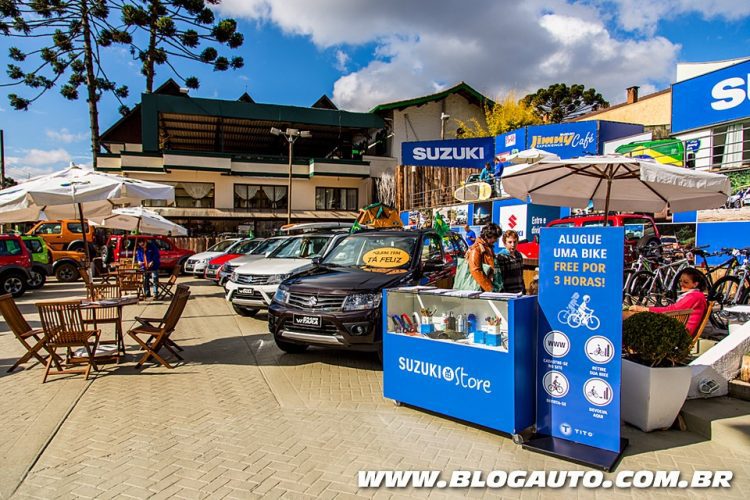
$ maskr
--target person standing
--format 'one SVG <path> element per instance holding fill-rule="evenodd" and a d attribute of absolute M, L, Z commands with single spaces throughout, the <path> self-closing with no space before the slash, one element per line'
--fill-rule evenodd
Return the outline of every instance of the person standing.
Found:
<path fill-rule="evenodd" d="M 468 250 L 465 257 L 468 262 L 469 271 L 472 277 L 477 283 L 483 291 L 489 292 L 494 291 L 493 278 L 495 260 L 494 247 L 501 233 L 501 229 L 497 224 L 489 223 L 482 228 L 480 235 L 472 246 Z M 484 265 L 489 266 L 489 271 L 484 271 Z"/>
<path fill-rule="evenodd" d="M 523 277 L 523 255 L 517 250 L 518 238 L 518 233 L 512 230 L 508 230 L 503 233 L 502 238 L 504 247 L 497 257 L 497 267 L 501 270 L 503 281 L 503 291 L 509 293 L 526 293 L 525 283 Z"/>
<path fill-rule="evenodd" d="M 488 183 L 491 181 L 492 173 L 492 169 L 491 165 L 488 161 L 483 169 L 480 171 L 479 181 Z"/>
<path fill-rule="evenodd" d="M 153 288 L 155 298 L 158 294 L 158 272 L 160 265 L 160 259 L 159 250 L 155 243 L 151 240 L 140 239 L 138 242 L 138 248 L 136 254 L 136 259 L 144 273 L 143 282 L 144 294 L 146 298 L 151 297 L 150 286 L 154 287 Z"/>
<path fill-rule="evenodd" d="M 502 188 L 501 179 L 504 169 L 504 163 L 497 158 L 495 158 L 494 163 L 494 170 L 493 175 L 494 179 L 493 186 L 495 197 L 500 197 L 502 194 Z"/>
<path fill-rule="evenodd" d="M 466 236 L 466 241 L 468 245 L 468 246 L 472 246 L 476 241 L 476 234 L 467 223 L 464 227 L 465 232 Z"/>

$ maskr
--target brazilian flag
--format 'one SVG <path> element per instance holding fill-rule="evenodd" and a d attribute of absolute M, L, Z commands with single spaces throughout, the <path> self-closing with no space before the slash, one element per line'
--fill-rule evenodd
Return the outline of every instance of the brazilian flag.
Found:
<path fill-rule="evenodd" d="M 444 220 L 440 212 L 436 213 L 434 218 L 433 227 L 440 237 L 444 237 L 449 234 L 450 230 L 449 226 Z"/>

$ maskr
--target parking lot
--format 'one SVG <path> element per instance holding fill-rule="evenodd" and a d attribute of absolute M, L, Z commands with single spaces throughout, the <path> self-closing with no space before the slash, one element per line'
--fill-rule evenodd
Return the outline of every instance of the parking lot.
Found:
<path fill-rule="evenodd" d="M 314 350 L 298 355 L 282 354 L 268 333 L 265 313 L 251 319 L 236 315 L 218 288 L 192 278 L 180 278 L 194 292 L 175 332 L 186 362 L 171 370 L 152 366 L 135 370 L 135 346 L 126 338 L 130 357 L 118 365 L 108 365 L 87 382 L 80 376 L 55 377 L 43 385 L 41 366 L 30 363 L 10 375 L 4 372 L 24 351 L 3 322 L 0 328 L 0 416 L 4 424 L 0 439 L 0 498 L 98 498 L 119 497 L 148 498 L 313 498 L 453 496 L 522 498 L 556 496 L 599 497 L 595 490 L 460 490 L 358 489 L 356 478 L 359 470 L 527 470 L 577 470 L 579 466 L 522 450 L 507 437 L 412 408 L 398 407 L 382 398 L 382 374 L 375 354 Z M 667 431 L 644 434 L 625 426 L 623 432 L 631 443 L 618 470 L 733 470 L 732 490 L 711 491 L 711 497 L 750 497 L 750 464 L 746 450 L 724 447 L 689 432 Z M 34 328 L 39 326 L 34 300 L 83 295 L 83 285 L 52 282 L 41 290 L 25 296 L 17 303 Z M 167 308 L 167 302 L 143 302 L 125 309 L 126 317 L 160 315 Z M 685 495 L 681 490 L 622 490 L 609 494 L 643 497 Z"/>

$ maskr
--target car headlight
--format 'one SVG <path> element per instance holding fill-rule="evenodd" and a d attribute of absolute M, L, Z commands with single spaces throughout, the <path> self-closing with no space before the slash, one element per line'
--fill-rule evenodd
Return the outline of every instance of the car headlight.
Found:
<path fill-rule="evenodd" d="M 381 302 L 381 295 L 377 293 L 373 294 L 355 294 L 347 296 L 342 306 L 342 311 L 349 311 L 373 309 L 379 307 Z"/>
<path fill-rule="evenodd" d="M 281 274 L 279 275 L 274 275 L 270 276 L 267 282 L 267 284 L 278 284 L 287 279 L 290 275 L 291 274 Z"/>
<path fill-rule="evenodd" d="M 274 295 L 273 300 L 280 303 L 285 304 L 287 304 L 289 299 L 289 291 L 286 289 L 282 288 L 278 288 Z"/>
<path fill-rule="evenodd" d="M 238 276 L 236 272 L 232 272 L 232 274 L 230 276 L 230 281 L 235 282 L 237 281 Z"/>

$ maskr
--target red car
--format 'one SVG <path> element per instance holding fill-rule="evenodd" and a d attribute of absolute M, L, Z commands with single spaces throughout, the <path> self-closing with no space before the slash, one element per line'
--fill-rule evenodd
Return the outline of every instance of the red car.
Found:
<path fill-rule="evenodd" d="M 647 215 L 622 213 L 609 215 L 607 225 L 615 227 L 625 227 L 625 261 L 629 262 L 637 258 L 636 249 L 646 246 L 658 246 L 660 242 L 660 234 L 652 217 Z M 604 221 L 604 215 L 584 215 L 558 219 L 550 222 L 546 227 L 587 227 L 602 226 Z M 518 244 L 517 250 L 527 258 L 539 259 L 539 253 L 538 234 L 534 240 Z"/>
<path fill-rule="evenodd" d="M 32 262 L 31 255 L 20 237 L 13 235 L 0 235 L 0 289 L 3 294 L 9 293 L 15 298 L 24 294 L 27 288 L 27 282 L 30 277 L 30 271 L 32 267 Z"/>
<path fill-rule="evenodd" d="M 170 271 L 176 267 L 182 268 L 186 260 L 195 253 L 194 251 L 180 248 L 169 238 L 164 236 L 136 235 L 112 235 L 106 245 L 105 262 L 116 262 L 123 258 L 130 259 L 135 258 L 136 240 L 142 240 L 153 241 L 159 249 L 160 259 L 160 269 Z"/>
<path fill-rule="evenodd" d="M 241 241 L 236 245 L 230 247 L 229 251 L 210 260 L 206 267 L 204 274 L 204 278 L 219 281 L 218 273 L 223 264 L 229 261 L 250 253 L 261 245 L 266 240 L 261 238 L 251 239 Z"/>

